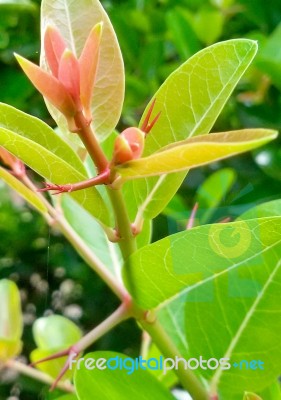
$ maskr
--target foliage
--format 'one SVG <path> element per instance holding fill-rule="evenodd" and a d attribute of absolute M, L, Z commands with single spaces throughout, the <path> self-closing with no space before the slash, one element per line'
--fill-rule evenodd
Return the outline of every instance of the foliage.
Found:
<path fill-rule="evenodd" d="M 89 331 L 93 323 L 93 310 L 100 314 L 95 318 L 96 327 L 82 338 L 81 330 L 71 320 L 57 314 L 36 319 L 34 310 L 30 320 L 33 322 L 33 340 L 29 329 L 22 331 L 23 316 L 20 310 L 20 292 L 14 282 L 24 277 L 28 282 L 31 271 L 31 285 L 42 290 L 41 299 L 33 298 L 41 316 L 45 307 L 41 302 L 49 283 L 56 287 L 55 273 L 60 274 L 61 268 L 54 268 L 50 258 L 53 283 L 47 273 L 46 280 L 41 279 L 31 258 L 22 271 L 17 267 L 12 275 L 6 267 L 17 262 L 12 248 L 0 263 L 0 359 L 8 369 L 17 371 L 57 388 L 51 395 L 46 391 L 44 399 L 176 398 L 171 390 L 177 384 L 194 399 L 281 399 L 278 377 L 280 374 L 280 140 L 276 130 L 280 122 L 280 58 L 276 50 L 281 35 L 276 4 L 270 4 L 263 13 L 263 0 L 258 0 L 254 8 L 250 0 L 113 1 L 104 2 L 111 21 L 99 1 L 42 0 L 40 67 L 26 59 L 36 59 L 39 7 L 33 1 L 1 1 L 0 29 L 4 33 L 0 47 L 3 80 L 7 83 L 0 95 L 0 179 L 19 196 L 10 204 L 6 189 L 2 189 L 0 220 L 3 221 L 3 254 L 6 234 L 12 239 L 19 238 L 18 229 L 25 229 L 15 215 L 27 216 L 36 227 L 32 234 L 46 235 L 43 219 L 57 236 L 59 231 L 74 248 L 72 251 L 59 235 L 54 265 L 64 264 L 67 275 L 73 278 L 62 281 L 58 293 L 67 292 L 71 300 L 82 303 L 76 310 L 86 315 L 85 325 Z M 126 357 L 127 342 L 114 343 L 113 336 L 104 336 L 123 323 L 127 341 L 131 327 L 126 325 L 129 318 L 135 320 L 143 332 L 142 357 L 174 360 L 177 356 L 189 360 L 205 359 L 208 367 L 194 370 L 182 363 L 172 373 L 170 368 L 138 368 L 129 373 L 135 359 Z M 104 359 L 104 363 L 115 358 L 126 367 L 113 370 L 98 367 L 90 369 L 85 367 L 92 359 Z M 48 117 L 42 101 L 16 66 L 11 50 L 22 55 L 15 55 L 24 72 L 43 96 L 53 121 Z M 22 341 L 27 344 L 23 354 L 30 357 L 36 369 L 14 360 L 22 350 Z M 49 254 L 49 243 L 39 238 L 33 247 L 39 256 L 38 267 L 42 264 L 40 247 Z M 80 368 L 77 360 L 95 341 L 102 340 L 101 350 L 86 354 Z M 35 397 L 40 388 L 29 381 L 24 385 Z M 253 150 L 253 160 L 247 156 L 221 161 L 231 156 Z M 137 356 L 136 345 L 132 339 L 129 355 Z M 30 244 L 21 237 L 21 252 Z M 62 305 L 56 309 L 73 318 Z M 109 307 L 106 313 L 102 305 L 106 297 Z M 105 294 L 104 282 L 114 294 Z M 85 268 L 86 263 L 102 280 Z M 16 33 L 20 25 L 23 37 L 20 38 Z M 28 283 L 23 284 L 22 302 Z M 62 397 L 62 391 L 76 392 Z M 74 363 L 77 368 L 64 374 Z M 39 219 L 28 207 L 39 212 Z M 243 365 L 255 365 L 242 371 Z M 58 196 L 44 196 L 49 191 Z M 124 75 L 123 52 L 127 79 Z M 37 183 L 45 178 L 45 186 Z M 127 94 L 124 101 L 124 88 L 126 84 Z"/>

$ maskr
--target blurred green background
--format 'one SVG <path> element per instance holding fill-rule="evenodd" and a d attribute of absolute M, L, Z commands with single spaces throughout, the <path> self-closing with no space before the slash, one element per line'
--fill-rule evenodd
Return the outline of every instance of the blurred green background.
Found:
<path fill-rule="evenodd" d="M 126 96 L 123 114 L 118 129 L 137 124 L 145 106 L 154 93 L 169 74 L 194 53 L 215 42 L 235 38 L 249 38 L 259 40 L 259 52 L 252 66 L 245 75 L 216 123 L 213 132 L 250 127 L 263 127 L 280 129 L 281 115 L 281 0 L 181 0 L 107 0 L 102 2 L 110 16 L 120 42 L 126 69 Z M 36 214 L 0 182 L 0 278 L 9 277 L 17 283 L 21 291 L 25 325 L 23 354 L 26 358 L 35 346 L 30 329 L 35 319 L 55 312 L 69 317 L 86 331 L 101 321 L 117 306 L 118 302 L 108 289 L 82 261 L 59 233 L 47 227 L 41 217 Z M 206 207 L 199 210 L 197 223 L 206 223 L 235 217 L 255 204 L 279 198 L 281 193 L 281 139 L 257 151 L 203 168 L 190 173 L 176 197 L 154 222 L 153 241 L 183 228 L 194 204 L 198 200 Z M 12 54 L 16 52 L 38 63 L 40 29 L 39 24 L 40 0 L 0 0 L 0 100 L 38 117 L 54 126 L 41 97 L 20 70 Z M 0 399 L 31 399 L 44 398 L 48 389 L 42 389 L 42 385 L 25 378 L 3 371 L 0 375 Z M 94 344 L 93 349 L 110 349 L 136 356 L 139 346 L 140 334 L 134 323 L 128 321 Z"/>

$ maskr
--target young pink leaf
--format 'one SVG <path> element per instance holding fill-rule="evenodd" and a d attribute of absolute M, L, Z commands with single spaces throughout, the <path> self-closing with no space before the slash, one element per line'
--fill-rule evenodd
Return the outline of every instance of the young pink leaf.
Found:
<path fill-rule="evenodd" d="M 80 79 L 79 64 L 76 58 L 70 50 L 66 49 L 63 54 L 60 60 L 59 66 L 58 77 L 59 81 L 63 84 L 67 91 L 71 96 L 76 105 L 77 110 L 81 110 L 80 91 Z"/>
<path fill-rule="evenodd" d="M 48 64 L 51 71 L 54 76 L 58 79 L 59 63 L 61 58 L 66 48 L 66 45 L 59 31 L 54 27 L 48 26 L 45 32 L 44 39 L 44 47 Z"/>
<path fill-rule="evenodd" d="M 16 54 L 15 56 L 21 67 L 25 73 L 39 92 L 53 104 L 58 110 L 64 114 L 66 118 L 70 118 L 74 116 L 76 112 L 76 108 L 74 103 L 71 97 L 68 93 L 63 84 L 57 79 L 40 68 L 40 67 L 24 58 Z"/>
<path fill-rule="evenodd" d="M 88 120 L 92 120 L 91 107 L 91 102 L 93 93 L 96 74 L 99 57 L 99 53 L 100 43 L 102 33 L 103 21 L 94 26 L 89 35 L 87 39 L 79 59 L 80 69 L 80 96 L 81 100 L 84 110 L 85 116 Z"/>

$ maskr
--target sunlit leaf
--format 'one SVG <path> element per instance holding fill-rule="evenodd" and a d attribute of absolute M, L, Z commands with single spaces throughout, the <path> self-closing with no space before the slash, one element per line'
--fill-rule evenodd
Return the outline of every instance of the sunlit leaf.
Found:
<path fill-rule="evenodd" d="M 161 111 L 161 117 L 147 137 L 146 142 L 144 156 L 148 156 L 168 144 L 185 139 L 192 136 L 205 134 L 209 132 L 236 85 L 251 62 L 257 51 L 257 43 L 252 41 L 243 39 L 237 39 L 216 44 L 199 52 L 192 57 L 172 74 L 170 76 L 155 94 L 156 101 L 155 110 L 155 115 Z M 177 191 L 187 172 L 176 173 L 165 176 L 149 178 L 144 180 L 126 184 L 131 186 L 137 200 L 137 209 L 143 209 L 144 218 L 153 218 L 161 212 Z M 141 125 L 149 107 L 152 105 L 150 101 L 139 125 Z"/>
<path fill-rule="evenodd" d="M 13 107 L 6 104 L 0 103 L 0 127 L 16 132 L 17 134 L 36 142 L 70 164 L 74 168 L 83 174 L 86 173 L 85 167 L 77 155 L 68 144 L 63 141 L 49 126 L 39 119 L 23 112 Z"/>
<path fill-rule="evenodd" d="M 66 162 L 51 152 L 41 145 L 8 129 L 0 128 L 0 144 L 9 151 L 21 160 L 40 175 L 52 183 L 57 184 L 64 184 L 78 182 L 87 179 L 87 176 L 83 175 Z M 87 189 L 70 193 L 71 196 L 98 219 L 106 224 L 109 222 L 109 216 L 104 201 L 96 189 L 94 187 Z"/>
<path fill-rule="evenodd" d="M 260 129 L 246 130 L 218 133 L 214 133 L 210 135 L 202 135 L 165 147 L 159 151 L 147 157 L 134 160 L 128 162 L 117 166 L 116 170 L 121 177 L 119 181 L 124 182 L 127 180 L 165 174 L 194 168 L 244 152 L 262 145 L 277 137 L 277 132 L 275 131 Z"/>

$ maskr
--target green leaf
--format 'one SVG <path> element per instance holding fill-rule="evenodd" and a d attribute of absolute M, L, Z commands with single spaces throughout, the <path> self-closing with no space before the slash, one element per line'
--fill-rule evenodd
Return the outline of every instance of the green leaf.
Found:
<path fill-rule="evenodd" d="M 236 179 L 236 174 L 234 169 L 228 168 L 224 168 L 214 173 L 205 180 L 199 188 L 197 192 L 195 200 L 199 205 L 199 210 L 198 215 L 200 215 L 200 224 L 203 224 L 210 219 L 214 212 L 216 207 L 220 204 L 223 199 L 233 185 Z"/>
<path fill-rule="evenodd" d="M 49 126 L 39 119 L 20 111 L 13 107 L 6 104 L 0 103 L 0 127 L 16 132 L 18 134 L 39 144 L 68 163 L 74 168 L 82 174 L 86 173 L 85 167 L 77 155 L 68 144 L 59 137 Z"/>
<path fill-rule="evenodd" d="M 41 7 L 41 33 L 43 37 L 47 25 L 51 24 L 59 29 L 70 50 L 79 57 L 81 53 L 87 37 L 94 25 L 103 21 L 103 31 L 100 48 L 100 56 L 93 95 L 92 104 L 93 120 L 92 124 L 95 132 L 101 140 L 105 139 L 114 129 L 120 117 L 123 102 L 124 92 L 124 67 L 121 53 L 117 39 L 109 18 L 98 0 L 81 0 L 80 2 L 69 0 L 62 1 L 58 0 L 43 0 Z M 47 103 L 48 109 L 62 131 L 67 131 L 65 119 L 51 104 Z M 47 70 L 44 50 L 42 47 L 41 58 L 41 66 Z"/>
<path fill-rule="evenodd" d="M 36 320 L 33 326 L 33 335 L 37 348 L 31 352 L 30 357 L 31 361 L 35 362 L 41 359 L 49 356 L 61 350 L 66 349 L 80 340 L 82 335 L 80 330 L 73 322 L 62 316 L 58 315 L 52 315 L 48 317 L 43 317 Z M 35 367 L 55 378 L 57 377 L 64 365 L 68 357 L 63 357 L 39 364 Z M 73 371 L 69 371 L 64 377 L 64 379 L 69 379 L 72 377 Z"/>
<path fill-rule="evenodd" d="M 131 365 L 136 361 L 120 353 L 100 351 L 88 354 L 83 358 L 85 359 L 76 370 L 74 377 L 75 386 L 79 400 L 102 400 L 106 399 L 125 400 L 131 398 L 135 400 L 174 400 L 174 398 L 166 388 L 155 378 L 147 371 L 140 369 L 136 369 L 130 374 Z M 86 369 L 85 362 L 91 364 L 91 359 L 97 360 L 100 359 L 106 359 L 105 364 L 106 369 L 101 370 L 97 368 L 93 369 Z M 123 360 L 123 368 L 114 369 L 114 370 L 107 368 L 107 364 L 109 360 L 118 357 L 118 361 Z M 115 367 L 114 360 L 110 360 L 110 365 Z"/>
<path fill-rule="evenodd" d="M 255 63 L 260 70 L 265 73 L 269 75 L 274 84 L 281 90 L 281 53 L 275 49 L 279 49 L 279 46 L 281 38 L 281 22 L 268 39 L 266 43 L 262 48 L 258 55 Z"/>
<path fill-rule="evenodd" d="M 155 114 L 161 111 L 161 117 L 147 137 L 144 156 L 147 157 L 164 146 L 196 135 L 201 135 L 209 132 L 236 85 L 251 62 L 257 51 L 257 43 L 252 41 L 243 39 L 238 39 L 219 43 L 203 50 L 192 57 L 172 74 L 167 79 L 154 96 L 156 99 Z M 132 185 L 137 201 L 137 207 L 135 211 L 142 209 L 145 218 L 153 218 L 161 212 L 177 191 L 185 176 L 186 172 L 153 178 L 149 178 L 126 185 Z M 141 120 L 140 127 L 151 103 L 147 107 Z"/>
<path fill-rule="evenodd" d="M 222 275 L 230 269 L 238 268 L 241 262 L 245 263 L 249 260 L 258 260 L 267 250 L 267 245 L 277 245 L 281 239 L 281 232 L 277 231 L 281 223 L 281 217 L 263 218 L 256 220 L 242 221 L 225 224 L 206 225 L 172 235 L 142 248 L 132 255 L 125 264 L 123 272 L 127 288 L 139 305 L 145 309 L 152 309 L 169 300 L 181 296 L 206 282 L 213 281 L 216 272 Z M 268 229 L 272 229 L 271 237 L 259 235 L 255 237 L 255 230 L 264 232 Z M 252 255 L 252 247 L 256 249 L 256 255 Z M 235 262 L 230 258 L 235 256 Z M 197 250 L 204 249 L 204 251 Z"/>
<path fill-rule="evenodd" d="M 209 45 L 213 43 L 218 40 L 222 33 L 224 21 L 224 17 L 222 12 L 221 12 L 216 9 L 209 6 L 206 6 L 201 8 L 197 14 L 195 15 L 193 23 L 193 27 L 198 37 L 204 44 Z"/>
<path fill-rule="evenodd" d="M 19 354 L 22 346 L 21 339 L 23 328 L 20 296 L 19 291 L 15 283 L 6 279 L 2 279 L 0 282 L 0 302 L 1 306 L 0 321 L 0 360 L 4 362 L 9 359 Z"/>
<path fill-rule="evenodd" d="M 245 220 L 259 218 L 278 216 L 281 216 L 281 200 L 279 199 L 268 202 L 260 204 L 250 209 L 241 215 L 239 218 Z"/>
<path fill-rule="evenodd" d="M 231 364 L 245 360 L 262 360 L 265 370 L 236 369 L 224 370 L 219 367 L 215 370 L 202 371 L 203 375 L 209 380 L 212 393 L 222 390 L 231 393 L 242 393 L 246 390 L 259 392 L 275 381 L 280 373 L 281 366 L 280 359 L 281 353 L 279 336 L 275 333 L 281 330 L 281 320 L 277 318 L 281 311 L 279 302 L 281 278 L 281 217 L 270 217 L 224 224 L 215 224 L 211 226 L 204 226 L 174 235 L 141 249 L 129 258 L 124 273 L 129 291 L 141 307 L 150 309 L 177 298 L 185 305 L 185 335 L 192 357 L 208 359 L 230 358 Z M 214 340 L 219 332 L 219 340 Z"/>
<path fill-rule="evenodd" d="M 159 309 L 156 313 L 158 319 L 164 329 L 168 334 L 170 338 L 176 346 L 180 353 L 183 358 L 187 359 L 191 357 L 190 353 L 188 343 L 186 339 L 185 328 L 185 304 L 180 297 L 172 300 Z"/>
<path fill-rule="evenodd" d="M 41 145 L 12 131 L 0 127 L 0 144 L 9 151 L 21 160 L 45 179 L 55 184 L 62 184 L 73 183 L 85 180 L 87 176 L 83 175 L 66 162 Z M 106 224 L 109 222 L 109 217 L 106 206 L 102 198 L 96 188 L 91 188 L 70 193 L 69 195 L 79 203 L 88 211 L 98 219 Z"/>
<path fill-rule="evenodd" d="M 168 27 L 171 32 L 172 39 L 182 59 L 185 60 L 191 56 L 195 53 L 200 50 L 200 44 L 193 29 L 185 15 L 185 10 L 180 8 L 176 8 L 169 11 L 166 17 Z"/>
<path fill-rule="evenodd" d="M 276 131 L 261 129 L 249 129 L 245 130 L 219 133 L 214 133 L 210 135 L 201 135 L 194 138 L 190 138 L 172 145 L 165 147 L 159 151 L 149 156 L 127 162 L 116 167 L 116 170 L 121 177 L 118 182 L 124 182 L 127 180 L 165 174 L 194 168 L 244 152 L 262 145 L 276 138 L 278 134 Z"/>
<path fill-rule="evenodd" d="M 39 212 L 44 213 L 42 214 L 47 213 L 47 209 L 45 205 L 39 197 L 16 178 L 10 173 L 4 169 L 5 168 L 0 167 L 0 179 L 2 179 L 8 186 L 14 190 Z"/>

